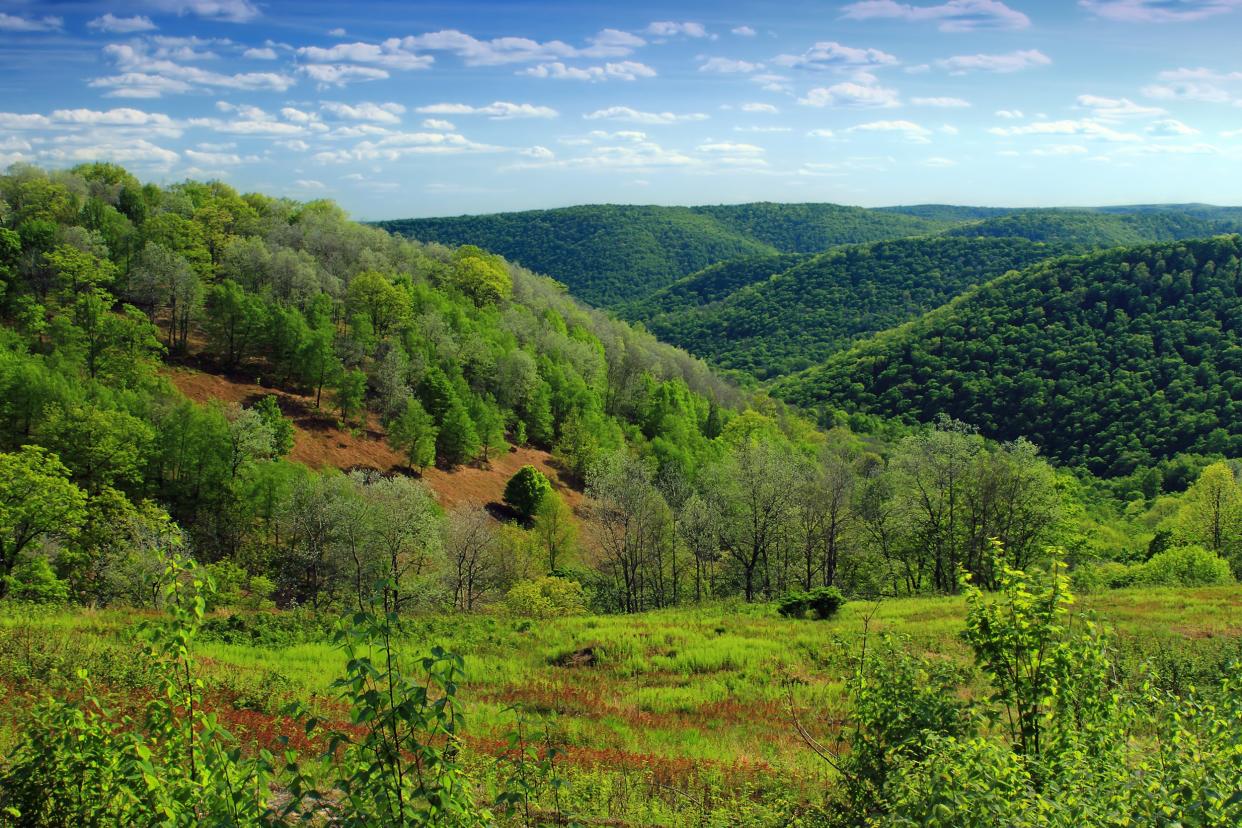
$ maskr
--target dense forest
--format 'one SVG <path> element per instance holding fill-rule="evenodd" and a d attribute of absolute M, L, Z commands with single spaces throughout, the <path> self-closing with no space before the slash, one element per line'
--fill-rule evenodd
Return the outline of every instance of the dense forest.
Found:
<path fill-rule="evenodd" d="M 811 367 L 857 338 L 906 322 L 949 301 L 966 289 L 1007 272 L 1073 249 L 1067 245 L 1030 242 L 1021 238 L 914 237 L 907 239 L 846 246 L 818 256 L 804 257 L 783 270 L 773 270 L 788 259 L 760 258 L 735 260 L 716 265 L 623 308 L 623 316 L 640 321 L 663 340 L 680 346 L 716 365 L 766 380 Z"/>
<path fill-rule="evenodd" d="M 779 382 L 775 392 L 790 400 L 902 417 L 914 423 L 946 413 L 977 425 L 984 433 L 1003 440 L 1025 435 L 1036 441 L 1051 458 L 1110 476 L 1127 474 L 1183 451 L 1239 455 L 1239 369 L 1238 321 L 1242 316 L 1238 295 L 1240 241 L 1237 235 L 1210 239 L 1135 247 L 1049 261 L 994 280 L 915 322 L 880 334 L 830 358 L 825 364 Z"/>
<path fill-rule="evenodd" d="M 1201 211 L 1165 210 L 1157 209 L 1128 212 L 1040 209 L 1017 211 L 945 231 L 950 235 L 1027 238 L 1033 241 L 1070 243 L 1097 248 L 1205 237 L 1242 230 L 1242 217 L 1222 211 L 1205 214 Z"/>
<path fill-rule="evenodd" d="M 387 230 L 420 240 L 454 245 L 476 244 L 566 284 L 574 295 L 594 305 L 606 307 L 643 296 L 724 259 L 758 254 L 819 252 L 837 244 L 861 242 L 933 232 L 946 224 L 899 214 L 878 213 L 858 208 L 827 204 L 783 204 L 761 203 L 710 207 L 679 207 L 596 205 L 550 210 L 445 218 L 395 220 L 378 223 Z"/>

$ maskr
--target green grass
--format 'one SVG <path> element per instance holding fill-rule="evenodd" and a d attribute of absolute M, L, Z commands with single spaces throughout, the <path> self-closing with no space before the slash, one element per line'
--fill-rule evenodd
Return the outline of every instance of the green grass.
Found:
<path fill-rule="evenodd" d="M 971 657 L 960 638 L 965 604 L 960 596 L 849 603 L 828 622 L 781 619 L 770 606 L 722 605 L 661 611 L 634 616 L 589 616 L 529 624 L 499 616 L 456 616 L 413 619 L 400 651 L 411 660 L 436 644 L 465 655 L 468 678 L 459 693 L 468 709 L 470 738 L 482 753 L 495 749 L 514 721 L 511 705 L 554 716 L 578 785 L 599 786 L 601 769 L 663 778 L 732 779 L 731 788 L 779 783 L 810 799 L 829 782 L 829 769 L 797 739 L 788 708 L 792 701 L 815 732 L 831 737 L 828 720 L 845 712 L 846 650 L 857 646 L 864 629 L 906 637 L 911 648 L 967 666 Z M 1078 607 L 1116 633 L 1119 652 L 1214 664 L 1231 654 L 1242 654 L 1242 586 L 1193 589 L 1129 589 L 1084 597 Z M 0 674 L 8 685 L 20 684 L 22 672 L 39 671 L 28 650 L 42 648 L 63 661 L 58 675 L 69 676 L 74 662 L 101 673 L 100 682 L 136 680 L 116 663 L 121 654 L 137 651 L 132 634 L 138 617 L 122 611 L 65 610 L 40 614 L 0 614 Z M 209 687 L 227 689 L 234 703 L 273 713 L 289 698 L 317 698 L 323 711 L 341 713 L 326 699 L 330 683 L 345 665 L 339 652 L 327 641 L 264 647 L 203 641 L 197 649 Z M 558 667 L 562 655 L 591 646 L 599 659 L 592 667 Z M 0 739 L 15 737 L 8 724 L 0 726 Z"/>

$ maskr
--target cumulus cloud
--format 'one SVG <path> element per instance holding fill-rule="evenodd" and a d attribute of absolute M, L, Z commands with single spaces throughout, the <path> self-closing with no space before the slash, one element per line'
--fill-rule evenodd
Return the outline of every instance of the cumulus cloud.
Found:
<path fill-rule="evenodd" d="M 929 157 L 922 162 L 922 165 L 931 168 L 946 168 L 956 166 L 957 162 L 951 159 L 940 157 Z"/>
<path fill-rule="evenodd" d="M 478 107 L 462 103 L 442 103 L 418 107 L 416 111 L 423 114 L 462 115 L 484 115 L 495 120 L 505 120 L 523 118 L 554 118 L 558 116 L 558 112 L 550 107 L 533 105 L 528 103 L 517 104 L 511 102 L 497 101 L 488 105 Z"/>
<path fill-rule="evenodd" d="M 275 50 L 269 47 L 261 48 L 248 48 L 243 53 L 243 57 L 248 59 L 265 60 L 273 60 L 277 59 L 277 54 Z"/>
<path fill-rule="evenodd" d="M 996 116 L 1009 120 L 1018 120 L 1024 117 L 1023 111 L 1014 109 L 1010 110 L 1002 109 L 995 112 Z"/>
<path fill-rule="evenodd" d="M 303 73 L 323 86 L 344 86 L 350 83 L 380 80 L 390 77 L 389 73 L 385 70 L 372 67 L 352 65 L 314 64 L 299 67 L 299 71 Z"/>
<path fill-rule="evenodd" d="M 765 153 L 765 149 L 757 145 L 745 143 L 715 142 L 710 142 L 699 145 L 696 149 L 698 152 L 734 155 L 757 155 Z"/>
<path fill-rule="evenodd" d="M 702 113 L 696 113 L 678 114 L 670 112 L 646 112 L 623 106 L 614 106 L 594 111 L 583 116 L 587 120 L 610 120 L 655 125 L 671 124 L 681 122 L 706 120 L 708 116 Z"/>
<path fill-rule="evenodd" d="M 778 108 L 771 104 L 755 102 L 749 102 L 741 105 L 740 109 L 745 112 L 756 113 L 763 113 L 774 114 L 779 112 Z"/>
<path fill-rule="evenodd" d="M 918 106 L 924 106 L 942 108 L 967 108 L 971 106 L 969 102 L 963 99 L 954 97 L 915 97 L 911 99 L 911 103 Z"/>
<path fill-rule="evenodd" d="M 854 69 L 892 65 L 898 62 L 896 57 L 879 49 L 849 47 L 834 41 L 822 41 L 816 43 L 809 49 L 800 55 L 783 54 L 776 57 L 773 62 L 782 66 L 809 69 Z"/>
<path fill-rule="evenodd" d="M 1157 76 L 1158 83 L 1146 86 L 1142 91 L 1147 97 L 1163 100 L 1186 100 L 1211 103 L 1224 103 L 1239 102 L 1231 88 L 1242 82 L 1242 72 L 1220 72 L 1205 68 L 1184 68 L 1162 71 Z"/>
<path fill-rule="evenodd" d="M 431 118 L 422 120 L 421 126 L 425 129 L 447 131 L 456 131 L 455 125 L 447 120 Z"/>
<path fill-rule="evenodd" d="M 519 71 L 518 74 L 532 77 L 565 80 L 579 80 L 592 82 L 603 81 L 611 79 L 629 81 L 656 76 L 656 71 L 651 67 L 637 61 L 621 61 L 589 66 L 568 66 L 561 62 L 544 63 Z"/>
<path fill-rule="evenodd" d="M 871 107 L 888 108 L 898 106 L 900 102 L 896 90 L 880 86 L 872 80 L 861 82 L 857 80 L 839 83 L 828 87 L 820 87 L 809 90 L 805 96 L 797 100 L 800 104 L 818 107 Z"/>
<path fill-rule="evenodd" d="M 1190 22 L 1228 13 L 1242 7 L 1242 0 L 1136 0 L 1080 0 L 1079 5 L 1098 17 L 1118 21 L 1134 23 L 1169 23 Z"/>
<path fill-rule="evenodd" d="M 521 155 L 539 160 L 551 160 L 555 158 L 555 153 L 543 146 L 537 145 L 519 151 Z"/>
<path fill-rule="evenodd" d="M 404 70 L 425 69 L 434 62 L 433 56 L 417 54 L 403 46 L 401 39 L 391 38 L 378 44 L 359 42 L 338 44 L 328 48 L 312 46 L 297 49 L 297 55 L 312 63 L 327 64 L 352 63 L 379 66 L 388 69 Z"/>
<path fill-rule="evenodd" d="M 916 5 L 888 0 L 863 0 L 846 5 L 842 11 L 843 18 L 864 20 L 878 18 L 896 19 L 917 22 L 935 22 L 942 32 L 962 32 L 991 29 L 1024 29 L 1030 25 L 1030 19 L 1026 14 L 1011 8 L 998 0 L 953 0 L 935 5 Z"/>
<path fill-rule="evenodd" d="M 665 37 L 684 36 L 694 38 L 703 38 L 708 36 L 707 30 L 701 23 L 693 22 L 658 21 L 650 23 L 646 30 L 648 34 L 659 37 Z"/>
<path fill-rule="evenodd" d="M 349 104 L 337 102 L 322 102 L 321 108 L 341 119 L 356 121 L 363 121 L 388 124 L 398 124 L 401 120 L 400 115 L 405 112 L 405 108 L 402 104 L 392 102 L 379 104 L 368 102 L 362 102 L 355 104 Z"/>
<path fill-rule="evenodd" d="M 1197 135 L 1200 131 L 1176 119 L 1169 118 L 1155 121 L 1145 129 L 1148 134 L 1158 137 L 1183 137 Z"/>
<path fill-rule="evenodd" d="M 936 61 L 937 66 L 954 74 L 964 74 L 976 71 L 983 71 L 999 73 L 1011 73 L 1034 67 L 1050 65 L 1053 61 L 1039 50 L 1031 49 L 1002 54 L 980 54 L 955 56 Z"/>
<path fill-rule="evenodd" d="M 997 136 L 1010 137 L 1038 135 L 1073 135 L 1113 142 L 1131 142 L 1142 141 L 1141 137 L 1133 133 L 1120 132 L 1107 125 L 1091 119 L 1040 121 L 1020 126 L 991 128 L 989 132 Z"/>
<path fill-rule="evenodd" d="M 1093 110 L 1093 116 L 1100 119 L 1109 120 L 1118 120 L 1131 117 L 1153 117 L 1166 114 L 1162 108 L 1144 106 L 1136 103 L 1126 98 L 1111 98 L 1092 95 L 1081 95 L 1076 99 L 1079 107 Z"/>
<path fill-rule="evenodd" d="M 586 47 L 576 47 L 558 40 L 542 42 L 527 38 L 510 36 L 483 40 L 457 30 L 444 30 L 385 41 L 405 50 L 444 51 L 455 55 L 469 66 L 482 66 L 529 62 L 545 62 L 575 58 L 607 58 L 624 57 L 646 43 L 645 39 L 631 33 L 615 29 L 605 29 L 588 39 Z"/>
<path fill-rule="evenodd" d="M 87 27 L 93 30 L 107 33 L 126 34 L 156 30 L 157 26 L 147 16 L 137 15 L 130 17 L 118 17 L 110 12 L 88 22 Z"/>
<path fill-rule="evenodd" d="M 171 54 L 205 57 L 204 53 L 194 52 L 194 47 L 204 41 L 158 37 L 150 42 L 113 43 L 104 48 L 104 55 L 117 64 L 120 74 L 92 79 L 89 83 L 91 87 L 108 89 L 107 96 L 149 98 L 159 97 L 167 93 L 182 93 L 196 89 L 223 88 L 250 91 L 285 91 L 295 84 L 295 78 L 274 72 L 221 73 L 183 64 L 167 58 Z"/>
<path fill-rule="evenodd" d="M 719 57 L 712 57 L 703 61 L 699 68 L 700 72 L 710 72 L 726 74 L 745 74 L 754 72 L 763 69 L 763 64 L 742 60 Z"/>
<path fill-rule="evenodd" d="M 906 120 L 882 120 L 857 125 L 846 130 L 851 133 L 862 132 L 887 132 L 898 133 L 908 140 L 915 143 L 929 143 L 930 130 L 916 123 Z"/>
<path fill-rule="evenodd" d="M 226 22 L 245 23 L 261 15 L 259 9 L 248 0 L 149 0 L 153 5 L 166 12 L 181 15 L 189 15 Z"/>
<path fill-rule="evenodd" d="M 747 25 L 743 25 L 732 28 L 731 32 L 736 35 L 746 37 L 754 37 L 757 33 L 755 29 Z"/>
<path fill-rule="evenodd" d="M 46 16 L 39 18 L 29 18 L 0 12 L 0 31 L 21 32 L 46 32 L 59 30 L 63 25 L 63 18 L 56 16 Z"/>

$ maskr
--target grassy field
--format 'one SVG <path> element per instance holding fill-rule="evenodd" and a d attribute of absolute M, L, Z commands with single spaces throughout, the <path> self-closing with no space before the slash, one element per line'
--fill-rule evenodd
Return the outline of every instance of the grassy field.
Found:
<path fill-rule="evenodd" d="M 826 622 L 781 619 L 770 606 L 733 604 L 624 616 L 597 616 L 538 621 L 484 616 L 412 618 L 402 652 L 412 658 L 436 644 L 465 655 L 468 680 L 459 692 L 469 711 L 469 743 L 481 766 L 504 747 L 503 737 L 515 724 L 514 704 L 551 719 L 555 740 L 563 746 L 568 798 L 597 824 L 732 824 L 751 808 L 750 824 L 782 824 L 799 802 L 814 802 L 831 781 L 828 767 L 799 740 L 790 707 L 813 732 L 828 740 L 848 710 L 844 682 L 865 626 L 871 635 L 894 634 L 911 649 L 968 667 L 969 654 L 958 636 L 965 608 L 962 597 L 848 603 L 836 618 Z M 327 716 L 344 715 L 328 691 L 343 659 L 310 620 L 273 629 L 263 624 L 213 619 L 197 649 L 213 702 L 231 727 L 263 742 L 293 730 L 277 716 L 283 703 L 308 698 Z M 141 695 L 144 677 L 133 630 L 140 617 L 122 611 L 63 611 L 0 615 L 0 676 L 3 680 L 5 729 L 0 748 L 12 741 L 20 710 L 41 692 L 84 666 L 109 688 Z M 1189 682 L 1242 653 L 1242 586 L 1216 588 L 1120 590 L 1084 598 L 1078 607 L 1113 631 L 1122 665 L 1153 657 Z M 589 648 L 595 663 L 571 665 L 571 656 Z"/>

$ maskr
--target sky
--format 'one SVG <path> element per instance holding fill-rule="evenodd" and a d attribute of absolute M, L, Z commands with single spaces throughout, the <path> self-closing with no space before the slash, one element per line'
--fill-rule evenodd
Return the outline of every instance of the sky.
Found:
<path fill-rule="evenodd" d="M 698 204 L 756 201 L 825 201 L 869 206 L 922 203 L 1034 206 L 1188 202 L 1242 203 L 1242 0 L 683 0 L 612 2 L 450 2 L 162 0 L 129 3 L 0 1 L 0 168 L 22 161 L 57 168 L 97 159 L 120 162 L 145 180 L 220 179 L 240 189 L 304 199 L 333 198 L 359 220 L 479 213 L 591 203 Z"/>

